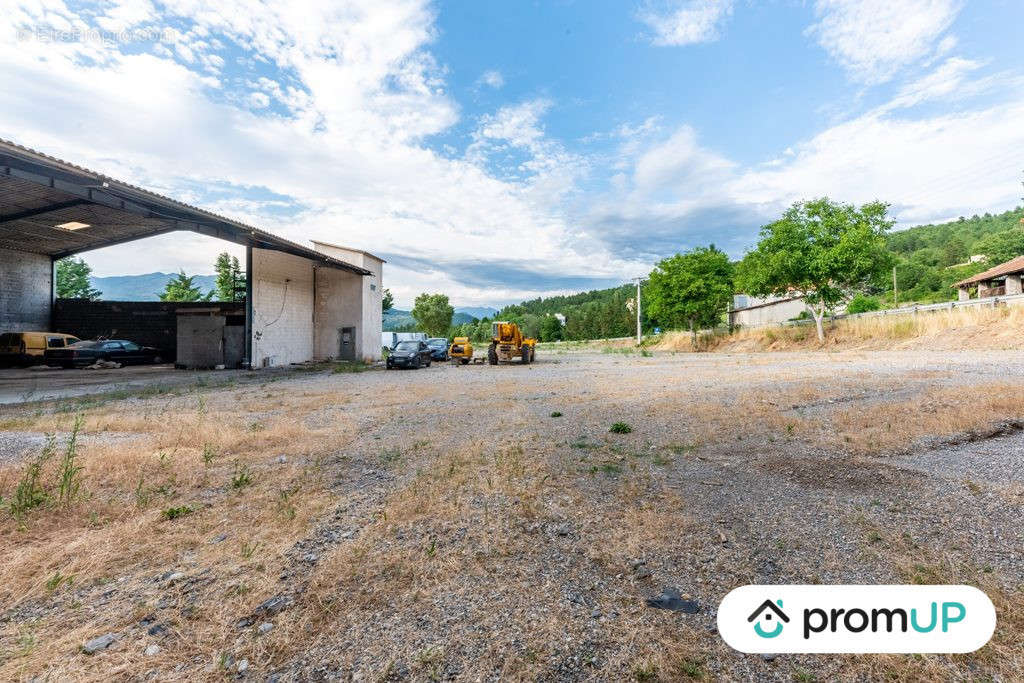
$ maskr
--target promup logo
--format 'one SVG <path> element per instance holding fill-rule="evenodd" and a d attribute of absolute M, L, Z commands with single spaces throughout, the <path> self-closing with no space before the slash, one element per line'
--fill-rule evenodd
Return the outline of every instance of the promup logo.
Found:
<path fill-rule="evenodd" d="M 992 637 L 997 617 L 992 603 L 984 593 L 970 586 L 873 585 L 783 585 L 779 586 L 743 586 L 732 591 L 722 600 L 717 617 L 719 633 L 728 644 L 739 651 L 751 653 L 966 653 L 980 648 Z"/>
<path fill-rule="evenodd" d="M 782 610 L 783 602 L 777 599 L 774 603 L 770 600 L 765 600 L 747 619 L 748 622 L 754 622 L 754 630 L 761 638 L 774 638 L 781 635 L 784 623 L 789 623 L 790 619 Z M 764 623 L 771 625 L 773 618 L 774 614 L 775 623 L 770 630 L 766 629 Z"/>

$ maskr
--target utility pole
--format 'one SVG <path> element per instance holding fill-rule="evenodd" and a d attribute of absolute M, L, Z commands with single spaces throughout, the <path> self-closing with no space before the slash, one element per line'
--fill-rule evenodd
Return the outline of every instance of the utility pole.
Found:
<path fill-rule="evenodd" d="M 899 306 L 898 305 L 897 277 L 896 270 L 896 266 L 893 266 L 893 273 L 892 271 L 893 279 L 894 305 L 894 308 Z"/>
<path fill-rule="evenodd" d="M 637 347 L 641 344 L 642 339 L 641 322 L 641 288 L 642 278 L 638 277 L 632 279 L 636 282 L 636 329 Z"/>

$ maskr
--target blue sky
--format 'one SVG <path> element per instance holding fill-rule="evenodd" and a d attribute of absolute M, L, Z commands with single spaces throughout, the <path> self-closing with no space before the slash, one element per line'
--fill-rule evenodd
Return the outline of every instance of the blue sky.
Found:
<path fill-rule="evenodd" d="M 15 0 L 0 21 L 0 89 L 7 95 L 0 116 L 0 136 L 303 241 L 315 239 L 366 248 L 390 261 L 384 278 L 402 306 L 424 291 L 448 293 L 457 305 L 495 305 L 550 294 L 613 285 L 648 271 L 658 259 L 711 241 L 737 257 L 754 243 L 758 228 L 795 200 L 824 195 L 848 202 L 888 201 L 899 228 L 1019 205 L 1024 151 L 1024 51 L 1019 48 L 1024 6 L 1020 1 L 902 0 L 558 0 L 527 2 L 431 2 L 427 0 L 304 0 L 300 2 L 145 0 L 106 3 Z M 86 254 L 99 276 L 176 269 L 207 273 L 222 242 L 180 234 Z"/>

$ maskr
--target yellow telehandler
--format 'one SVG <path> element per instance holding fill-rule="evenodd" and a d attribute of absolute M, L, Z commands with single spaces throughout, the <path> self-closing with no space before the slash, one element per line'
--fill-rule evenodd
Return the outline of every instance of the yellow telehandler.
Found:
<path fill-rule="evenodd" d="M 523 337 L 519 326 L 513 322 L 495 321 L 492 325 L 492 338 L 488 351 L 488 363 L 495 366 L 500 362 L 508 362 L 518 358 L 523 365 L 533 362 L 535 355 L 536 339 Z"/>
<path fill-rule="evenodd" d="M 473 355 L 474 351 L 472 346 L 468 337 L 455 337 L 449 349 L 449 356 L 450 360 L 453 365 L 459 363 L 463 365 L 469 364 L 473 359 Z"/>

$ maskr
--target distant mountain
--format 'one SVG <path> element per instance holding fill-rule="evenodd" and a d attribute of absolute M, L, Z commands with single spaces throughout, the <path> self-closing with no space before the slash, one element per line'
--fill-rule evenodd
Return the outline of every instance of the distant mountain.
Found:
<path fill-rule="evenodd" d="M 455 307 L 455 314 L 466 314 L 476 319 L 491 318 L 498 312 L 498 309 L 487 307 Z"/>
<path fill-rule="evenodd" d="M 397 329 L 415 325 L 415 321 L 409 311 L 395 309 L 391 309 L 383 314 L 382 327 L 383 331 L 393 331 Z"/>
<path fill-rule="evenodd" d="M 154 272 L 149 274 L 100 277 L 89 277 L 90 284 L 102 293 L 101 300 L 124 301 L 158 301 L 160 295 L 164 290 L 167 283 L 175 276 L 171 273 Z M 212 275 L 198 275 L 194 277 L 194 284 L 199 287 L 204 294 L 215 288 L 216 277 Z"/>
<path fill-rule="evenodd" d="M 392 309 L 383 314 L 383 331 L 392 331 L 416 325 L 416 323 L 409 310 Z M 471 307 L 463 308 L 456 308 L 452 320 L 453 326 L 476 321 L 484 316 L 491 317 L 498 311 L 492 308 L 480 307 L 475 308 Z"/>

